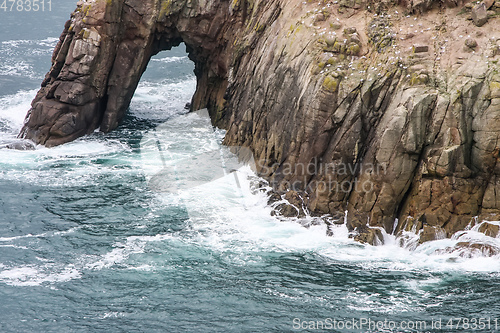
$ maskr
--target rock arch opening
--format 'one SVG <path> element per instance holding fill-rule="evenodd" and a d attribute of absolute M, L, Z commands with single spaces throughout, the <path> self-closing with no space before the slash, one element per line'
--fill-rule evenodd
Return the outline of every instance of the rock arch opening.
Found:
<path fill-rule="evenodd" d="M 151 57 L 145 71 L 142 76 L 133 96 L 129 109 L 129 113 L 135 117 L 156 121 L 164 121 L 172 116 L 183 112 L 190 107 L 196 88 L 196 78 L 194 74 L 194 63 L 190 60 L 186 51 L 186 47 L 183 43 L 178 47 L 174 47 L 168 51 L 163 51 Z"/>
<path fill-rule="evenodd" d="M 228 71 L 232 44 L 226 34 L 235 33 L 229 30 L 231 12 L 227 2 L 215 2 L 212 6 L 191 8 L 188 2 L 178 1 L 174 3 L 170 1 L 149 0 L 138 2 L 80 1 L 66 25 L 52 56 L 52 66 L 33 102 L 20 136 L 49 147 L 65 143 L 92 132 L 99 127 L 102 132 L 108 132 L 116 128 L 124 117 L 141 78 L 152 56 L 185 43 L 189 57 L 194 63 L 197 86 L 191 105 L 192 110 L 208 108 L 214 124 L 219 120 L 223 109 L 228 82 Z"/>

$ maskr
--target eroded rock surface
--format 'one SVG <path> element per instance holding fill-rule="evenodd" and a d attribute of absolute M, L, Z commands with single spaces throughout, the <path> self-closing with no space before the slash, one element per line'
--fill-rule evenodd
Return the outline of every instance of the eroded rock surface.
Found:
<path fill-rule="evenodd" d="M 209 107 L 213 123 L 228 130 L 224 143 L 252 147 L 260 171 L 279 193 L 290 189 L 299 194 L 309 209 L 320 214 L 337 214 L 348 209 L 347 224 L 350 230 L 377 230 L 366 227 L 383 227 L 387 233 L 396 233 L 411 226 L 441 231 L 448 236 L 466 227 L 474 216 L 484 219 L 499 219 L 500 208 L 500 167 L 497 163 L 500 155 L 500 78 L 498 61 L 500 52 L 500 19 L 490 14 L 486 22 L 478 21 L 477 5 L 466 1 L 370 1 L 236 0 L 133 0 L 111 1 L 98 0 L 79 2 L 53 54 L 52 67 L 33 103 L 21 136 L 48 146 L 65 143 L 96 129 L 107 132 L 117 127 L 124 115 L 150 56 L 184 42 L 195 67 L 198 84 L 191 108 Z M 500 8 L 486 1 L 480 6 L 500 13 Z M 372 231 L 365 240 L 375 239 Z"/>

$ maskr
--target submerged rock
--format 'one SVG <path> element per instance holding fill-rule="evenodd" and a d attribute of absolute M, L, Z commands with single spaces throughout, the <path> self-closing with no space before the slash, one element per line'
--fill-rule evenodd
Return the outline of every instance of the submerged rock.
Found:
<path fill-rule="evenodd" d="M 443 229 L 439 227 L 433 227 L 426 225 L 425 225 L 420 233 L 419 238 L 419 243 L 422 243 L 446 238 L 446 231 Z"/>
<path fill-rule="evenodd" d="M 484 222 L 479 226 L 478 231 L 482 233 L 483 233 L 487 236 L 489 236 L 495 238 L 499 235 L 500 227 L 498 224 L 493 224 L 486 222 Z"/>
<path fill-rule="evenodd" d="M 354 240 L 355 240 L 361 243 L 365 243 L 371 245 L 375 245 L 375 246 L 384 244 L 384 237 L 382 231 L 378 228 L 372 228 L 365 226 L 360 226 L 362 227 L 357 227 L 354 232 L 355 232 Z"/>
<path fill-rule="evenodd" d="M 19 150 L 23 151 L 30 150 L 35 150 L 36 146 L 32 141 L 28 140 L 17 140 L 3 145 L 3 147 L 7 148 L 8 149 Z"/>
<path fill-rule="evenodd" d="M 273 193 L 269 198 L 268 203 L 279 202 L 275 207 L 272 214 L 274 215 L 286 217 L 293 217 L 302 218 L 306 216 L 304 209 L 304 200 L 300 194 L 295 191 L 288 191 L 281 198 L 277 193 Z"/>
<path fill-rule="evenodd" d="M 485 257 L 489 257 L 496 256 L 500 254 L 500 248 L 494 245 L 490 244 L 483 243 L 465 242 L 458 242 L 455 246 L 446 248 L 447 249 L 437 251 L 437 253 L 442 254 L 446 253 L 455 254 L 459 254 L 457 255 L 464 258 Z"/>

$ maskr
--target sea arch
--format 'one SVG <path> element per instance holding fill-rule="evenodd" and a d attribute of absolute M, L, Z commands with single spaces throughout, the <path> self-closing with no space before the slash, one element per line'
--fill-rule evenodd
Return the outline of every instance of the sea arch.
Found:
<path fill-rule="evenodd" d="M 153 55 L 185 43 L 189 58 L 194 62 L 197 87 L 190 106 L 193 110 L 208 108 L 214 123 L 221 119 L 229 80 L 228 68 L 235 61 L 233 52 L 235 32 L 243 25 L 247 5 L 226 1 L 182 1 L 160 0 L 132 1 L 99 1 L 79 1 L 76 9 L 67 23 L 52 56 L 52 66 L 32 104 L 20 136 L 49 147 L 65 143 L 92 132 L 98 128 L 103 132 L 108 132 L 116 128 L 124 116 L 143 73 Z"/>

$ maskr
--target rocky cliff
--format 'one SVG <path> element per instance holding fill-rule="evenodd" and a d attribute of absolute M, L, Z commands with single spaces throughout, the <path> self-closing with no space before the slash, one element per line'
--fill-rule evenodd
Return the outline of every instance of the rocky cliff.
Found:
<path fill-rule="evenodd" d="M 372 242 L 376 232 L 366 226 L 381 227 L 390 234 L 406 230 L 423 230 L 421 241 L 432 239 L 437 234 L 451 235 L 469 225 L 475 219 L 499 219 L 500 208 L 500 166 L 497 162 L 500 155 L 500 77 L 498 61 L 500 57 L 500 1 L 473 2 L 448 0 L 379 1 L 367 0 L 314 1 L 306 0 L 94 0 L 80 2 L 66 25 L 53 55 L 52 66 L 32 104 L 20 136 L 47 146 L 62 144 L 98 129 L 107 133 L 118 126 L 126 111 L 138 82 L 152 55 L 184 42 L 195 68 L 198 84 L 192 103 L 193 110 L 208 107 L 214 124 L 227 130 L 225 144 L 250 146 L 256 156 L 259 172 L 269 180 L 277 191 L 292 190 L 299 203 L 319 214 L 334 214 L 348 210 L 348 227 L 358 231 L 358 240 Z"/>

